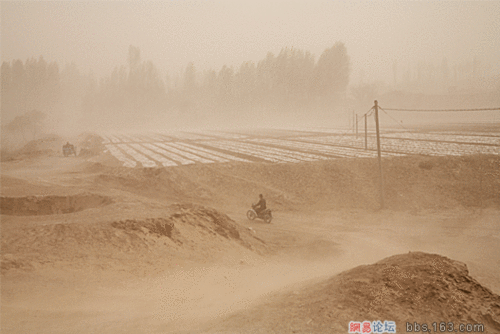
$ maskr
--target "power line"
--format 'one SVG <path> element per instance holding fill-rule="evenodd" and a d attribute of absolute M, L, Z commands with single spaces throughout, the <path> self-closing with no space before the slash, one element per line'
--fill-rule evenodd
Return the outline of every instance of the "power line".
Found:
<path fill-rule="evenodd" d="M 467 109 L 412 109 L 392 108 L 385 108 L 385 110 L 390 111 L 395 111 L 416 112 L 459 112 L 480 111 L 500 111 L 500 107 L 496 107 L 498 108 L 487 108 Z"/>
<path fill-rule="evenodd" d="M 385 109 L 379 106 L 379 110 L 380 109 L 389 117 L 401 126 L 403 129 L 408 130 L 410 130 L 403 126 L 402 121 L 399 121 L 397 120 L 387 113 Z"/>
<path fill-rule="evenodd" d="M 338 138 L 337 139 L 333 144 L 334 145 L 338 145 L 339 143 L 346 134 L 352 130 L 353 129 L 348 129 Z M 369 113 L 372 111 L 374 107 L 372 107 L 364 114 L 363 115 L 363 116 Z M 363 117 L 361 117 L 357 120 L 356 125 L 357 125 L 361 119 Z"/>
<path fill-rule="evenodd" d="M 372 111 L 373 111 L 374 107 L 373 107 L 369 109 L 366 113 L 361 116 L 364 117 L 365 115 L 369 116 L 372 114 L 368 114 Z"/>

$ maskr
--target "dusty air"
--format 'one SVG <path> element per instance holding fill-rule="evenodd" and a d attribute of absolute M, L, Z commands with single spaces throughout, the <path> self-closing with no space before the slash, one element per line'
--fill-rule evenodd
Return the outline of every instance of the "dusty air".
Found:
<path fill-rule="evenodd" d="M 500 43 L 500 2 L 464 2 L 218 1 L 181 2 L 84 1 L 80 2 L 1 2 L 1 139 L 0 143 L 1 303 L 1 333 L 371 333 L 436 332 L 500 333 Z"/>

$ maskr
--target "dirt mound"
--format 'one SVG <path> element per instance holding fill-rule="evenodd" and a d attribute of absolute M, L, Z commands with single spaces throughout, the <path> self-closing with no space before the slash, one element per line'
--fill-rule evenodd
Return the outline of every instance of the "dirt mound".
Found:
<path fill-rule="evenodd" d="M 259 310 L 265 317 L 253 328 L 271 328 L 278 332 L 313 332 L 317 333 L 336 332 L 347 332 L 349 321 L 395 321 L 397 332 L 403 331 L 406 327 L 406 323 L 427 323 L 430 329 L 433 322 L 453 322 L 456 330 L 460 324 L 483 324 L 486 333 L 500 333 L 500 297 L 481 285 L 470 276 L 466 265 L 439 255 L 418 252 L 393 256 L 371 265 L 360 266 L 335 276 L 327 281 L 281 297 L 279 300 L 268 304 L 265 311 Z M 240 318 L 236 316 L 228 320 L 229 324 L 236 324 Z"/>
<path fill-rule="evenodd" d="M 151 197 L 157 197 L 169 199 L 175 202 L 196 202 L 202 204 L 214 204 L 221 195 L 225 197 L 226 194 L 217 194 L 204 184 L 206 180 L 202 180 L 198 175 L 198 169 L 209 168 L 202 165 L 195 168 L 173 167 L 169 168 L 153 168 L 133 169 L 120 167 L 105 171 L 96 177 L 96 182 L 100 184 L 104 184 L 110 187 L 129 191 L 133 193 Z"/>
<path fill-rule="evenodd" d="M 11 159 L 20 159 L 36 157 L 43 156 L 53 156 L 57 155 L 60 151 L 63 144 L 63 140 L 60 136 L 56 135 L 47 135 L 42 138 L 28 142 L 24 147 L 15 152 L 11 153 Z"/>
<path fill-rule="evenodd" d="M 160 236 L 166 236 L 173 240 L 180 242 L 182 244 L 179 231 L 177 227 L 180 224 L 187 224 L 204 229 L 213 235 L 217 234 L 227 239 L 234 239 L 242 242 L 237 226 L 231 218 L 213 209 L 199 206 L 188 205 L 174 205 L 175 211 L 169 218 L 163 218 L 140 220 L 129 220 L 113 222 L 110 226 L 127 231 L 141 231 L 145 233 L 156 234 Z M 244 246 L 250 246 L 247 243 L 243 243 Z"/>
<path fill-rule="evenodd" d="M 17 160 L 49 156 L 62 156 L 62 147 L 68 140 L 61 137 L 55 134 L 49 134 L 51 135 L 46 135 L 39 139 L 29 141 L 24 147 L 4 155 L 1 161 Z M 81 135 L 76 138 L 69 138 L 70 143 L 75 144 L 79 156 L 88 157 L 99 155 L 103 152 L 102 138 L 94 134 L 87 133 Z"/>
<path fill-rule="evenodd" d="M 79 151 L 78 156 L 89 157 L 98 155 L 102 153 L 104 149 L 104 145 L 102 143 L 102 138 L 97 135 L 89 133 L 80 135 L 78 139 L 77 146 L 79 147 Z"/>
<path fill-rule="evenodd" d="M 138 220 L 127 220 L 114 222 L 110 225 L 116 228 L 127 231 L 137 231 L 145 233 L 157 234 L 159 236 L 166 236 L 172 239 L 174 234 L 178 234 L 174 224 L 170 221 L 163 218 L 159 218 L 155 219 Z"/>
<path fill-rule="evenodd" d="M 72 268 L 91 267 L 95 269 L 108 269 L 140 275 L 144 272 L 154 270 L 165 270 L 179 261 L 206 261 L 220 257 L 235 257 L 237 261 L 242 254 L 260 254 L 265 251 L 265 245 L 247 229 L 238 225 L 228 216 L 213 209 L 194 205 L 184 205 L 176 204 L 169 208 L 170 213 L 164 217 L 100 222 L 75 222 L 68 224 L 55 223 L 40 225 L 22 225 L 15 229 L 6 229 L 2 234 L 2 270 L 39 268 L 49 265 L 56 266 L 60 264 L 66 269 Z"/>
<path fill-rule="evenodd" d="M 0 213 L 6 215 L 26 216 L 41 215 L 63 214 L 76 212 L 91 208 L 99 207 L 113 203 L 109 197 L 93 194 L 78 194 L 80 195 L 64 196 L 38 196 L 16 197 L 0 197 Z"/>

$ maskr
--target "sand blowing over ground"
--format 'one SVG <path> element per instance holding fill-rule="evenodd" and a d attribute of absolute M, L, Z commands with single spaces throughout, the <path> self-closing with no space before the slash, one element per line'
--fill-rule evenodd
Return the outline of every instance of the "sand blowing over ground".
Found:
<path fill-rule="evenodd" d="M 283 164 L 231 162 L 216 164 L 200 164 L 163 168 L 121 168 L 95 139 L 83 136 L 77 147 L 87 149 L 82 156 L 65 158 L 49 145 L 37 150 L 35 144 L 2 162 L 1 242 L 2 296 L 2 332 L 9 333 L 271 333 L 346 333 L 350 321 L 394 321 L 400 333 L 408 322 L 445 322 L 481 324 L 488 333 L 500 333 L 500 291 L 499 194 L 500 174 L 498 157 L 485 155 L 461 157 L 392 157 L 384 160 L 386 195 L 386 210 L 378 210 L 377 164 L 375 159 L 343 159 Z M 259 193 L 264 193 L 274 217 L 271 224 L 246 219 L 246 212 Z"/>

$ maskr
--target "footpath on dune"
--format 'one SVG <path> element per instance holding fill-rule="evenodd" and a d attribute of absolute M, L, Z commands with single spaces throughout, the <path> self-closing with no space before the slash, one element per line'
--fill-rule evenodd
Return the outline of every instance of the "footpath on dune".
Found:
<path fill-rule="evenodd" d="M 441 326 L 440 322 L 445 322 L 445 331 L 449 331 L 450 321 L 457 331 L 461 330 L 460 323 L 464 325 L 462 332 L 473 332 L 500 333 L 500 297 L 481 285 L 471 277 L 465 264 L 439 255 L 416 252 L 390 257 L 371 265 L 363 265 L 341 273 L 329 279 L 289 293 L 277 294 L 267 302 L 248 311 L 233 315 L 206 332 L 215 333 L 344 333 L 349 332 L 349 322 L 395 321 L 396 325 L 396 332 L 407 332 L 407 322 L 415 329 L 415 322 L 420 326 L 418 331 L 422 331 L 422 324 L 427 324 L 428 329 L 434 331 L 433 323 L 437 322 L 437 329 Z"/>

